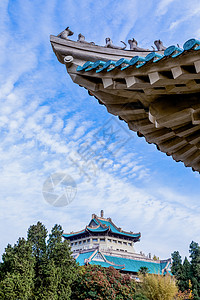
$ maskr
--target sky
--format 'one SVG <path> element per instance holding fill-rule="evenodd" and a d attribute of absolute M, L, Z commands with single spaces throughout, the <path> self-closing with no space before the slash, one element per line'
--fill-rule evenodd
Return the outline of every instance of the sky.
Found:
<path fill-rule="evenodd" d="M 199 18 L 200 14 L 200 2 L 195 0 L 190 1 L 184 0 L 126 0 L 116 1 L 68 0 L 63 1 L 49 0 L 40 1 L 20 0 L 0 0 L 0 7 L 0 184 L 0 255 L 8 244 L 13 244 L 22 236 L 26 237 L 28 227 L 40 220 L 50 230 L 56 223 L 61 224 L 65 232 L 82 230 L 89 223 L 92 213 L 99 215 L 102 208 L 106 217 L 111 217 L 114 223 L 126 231 L 141 232 L 141 241 L 135 245 L 135 251 L 155 254 L 163 259 L 170 257 L 172 252 L 178 250 L 183 258 L 188 255 L 189 244 L 194 240 L 200 244 L 200 207 L 199 203 L 200 175 L 157 150 L 155 146 L 146 143 L 144 138 L 140 138 L 116 117 L 109 114 L 104 106 L 100 105 L 94 97 L 89 96 L 86 90 L 74 84 L 67 73 L 64 65 L 60 64 L 52 50 L 49 39 L 50 34 L 56 35 L 68 26 L 74 33 L 71 39 L 76 40 L 79 33 L 83 34 L 87 41 L 92 41 L 99 45 L 105 45 L 105 38 L 110 37 L 117 46 L 121 40 L 126 41 L 134 37 L 141 48 L 151 48 L 155 39 L 161 39 L 166 47 L 178 43 L 181 47 L 189 38 L 200 38 Z M 60 176 L 74 183 L 68 202 L 64 199 L 60 207 L 44 192 L 50 188 L 49 181 Z M 62 188 L 57 187 L 56 195 L 64 193 Z"/>

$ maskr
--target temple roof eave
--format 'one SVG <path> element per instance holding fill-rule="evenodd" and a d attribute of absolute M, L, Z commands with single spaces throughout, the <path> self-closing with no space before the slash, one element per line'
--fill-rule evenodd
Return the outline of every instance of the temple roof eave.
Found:
<path fill-rule="evenodd" d="M 74 59 L 80 61 L 80 60 L 84 61 L 91 60 L 89 61 L 94 61 L 99 59 L 101 60 L 105 59 L 106 61 L 111 59 L 113 60 L 117 60 L 123 57 L 130 59 L 135 55 L 144 56 L 144 58 L 147 54 L 153 52 L 151 51 L 140 51 L 126 50 L 122 50 L 110 48 L 106 48 L 102 46 L 82 43 L 70 40 L 70 39 L 66 40 L 53 35 L 50 35 L 50 41 L 54 52 L 59 60 L 62 64 L 65 64 L 64 59 L 65 55 L 66 56 L 72 55 Z M 161 53 L 163 52 L 162 50 Z"/>
<path fill-rule="evenodd" d="M 76 232 L 72 232 L 69 234 L 63 234 L 63 237 L 68 239 L 76 237 L 82 238 L 80 237 L 88 234 L 91 235 L 96 235 L 96 234 L 100 235 L 100 234 L 109 236 L 113 236 L 117 238 L 121 238 L 124 239 L 126 238 L 135 242 L 139 241 L 141 236 L 141 233 L 126 232 L 119 228 L 113 223 L 111 218 L 106 219 L 102 217 L 98 217 L 94 214 L 89 224 L 83 230 Z M 93 226 L 92 223 L 96 224 L 96 226 Z"/>
<path fill-rule="evenodd" d="M 172 46 L 168 47 L 164 52 L 140 52 L 125 50 L 111 49 L 99 46 L 80 43 L 51 36 L 51 43 L 54 51 L 59 61 L 65 64 L 68 72 L 74 82 L 88 90 L 90 95 L 95 96 L 99 101 L 99 103 L 104 104 L 109 112 L 117 116 L 128 124 L 130 130 L 136 131 L 139 137 L 144 137 L 148 143 L 154 143 L 159 150 L 172 157 L 177 162 L 182 161 L 186 167 L 191 167 L 193 171 L 200 171 L 200 70 L 200 42 L 194 39 L 188 41 L 184 44 L 183 49 Z M 137 56 L 145 58 L 145 61 L 139 65 L 131 65 L 127 68 L 116 66 L 112 71 L 105 69 L 101 72 L 94 68 L 86 70 L 77 71 L 77 66 L 82 67 L 87 61 L 94 62 L 98 60 L 104 61 L 113 60 L 116 64 L 122 57 L 129 60 Z M 68 55 L 72 57 L 73 63 L 66 63 L 63 58 Z M 176 50 L 171 52 L 172 48 Z M 147 57 L 150 53 L 150 59 Z M 162 54 L 161 58 L 158 54 Z"/>
<path fill-rule="evenodd" d="M 140 241 L 141 234 L 140 233 L 132 235 L 123 235 L 118 233 L 114 233 L 106 229 L 105 231 L 95 231 L 85 230 L 81 232 L 78 233 L 66 234 L 64 232 L 63 236 L 64 238 L 69 239 L 74 238 L 76 237 L 77 239 L 80 238 L 86 234 L 88 234 L 88 236 L 92 236 L 92 235 L 96 236 L 96 234 L 100 234 L 104 235 L 104 233 L 107 233 L 107 236 L 118 238 L 126 239 L 131 240 L 134 242 Z"/>

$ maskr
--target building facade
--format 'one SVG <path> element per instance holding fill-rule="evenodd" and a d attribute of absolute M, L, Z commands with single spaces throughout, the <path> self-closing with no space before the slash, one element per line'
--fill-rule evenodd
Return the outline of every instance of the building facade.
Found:
<path fill-rule="evenodd" d="M 102 210 L 100 218 L 97 215 L 93 214 L 90 222 L 83 230 L 76 232 L 72 232 L 68 234 L 63 234 L 64 239 L 66 239 L 70 241 L 71 246 L 74 257 L 80 265 L 93 264 L 102 265 L 100 266 L 107 267 L 112 266 L 124 273 L 128 273 L 135 277 L 136 277 L 138 272 L 141 267 L 147 267 L 152 274 L 161 274 L 170 273 L 171 259 L 163 260 L 153 260 L 150 255 L 146 256 L 142 253 L 135 253 L 134 244 L 140 241 L 141 233 L 125 232 L 114 224 L 111 218 L 105 218 Z"/>

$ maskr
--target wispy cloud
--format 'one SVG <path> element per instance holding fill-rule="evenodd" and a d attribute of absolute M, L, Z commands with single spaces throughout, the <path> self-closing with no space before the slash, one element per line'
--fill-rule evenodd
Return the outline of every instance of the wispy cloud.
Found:
<path fill-rule="evenodd" d="M 155 12 L 155 15 L 160 16 L 166 14 L 167 10 L 168 10 L 171 3 L 175 1 L 173 0 L 160 0 Z"/>
<path fill-rule="evenodd" d="M 160 34 L 160 28 L 165 28 L 162 18 L 157 18 L 158 11 L 163 16 L 168 10 L 172 16 L 172 1 L 161 1 L 156 6 L 150 2 L 142 8 L 140 1 L 124 1 L 120 3 L 104 1 L 100 4 L 93 1 L 67 1 L 58 5 L 57 1 L 42 1 L 26 2 L 19 0 L 14 2 L 0 1 L 1 14 L 0 27 L 2 29 L 0 53 L 1 68 L 0 77 L 0 101 L 1 105 L 0 116 L 0 175 L 1 253 L 8 242 L 13 243 L 20 236 L 25 235 L 28 226 L 39 219 L 46 224 L 49 229 L 56 223 L 61 223 L 66 231 L 78 230 L 88 222 L 91 213 L 97 213 L 101 209 L 105 209 L 106 216 L 110 216 L 120 226 L 127 230 L 143 231 L 141 249 L 138 244 L 137 250 L 153 251 L 162 256 L 169 256 L 171 249 L 176 250 L 179 244 L 185 255 L 189 240 L 199 237 L 198 204 L 195 194 L 199 180 L 197 176 L 158 152 L 153 146 L 140 139 L 115 117 L 111 118 L 105 109 L 98 105 L 94 99 L 88 96 L 87 92 L 72 83 L 66 72 L 65 67 L 58 63 L 49 43 L 49 33 L 56 34 L 68 25 L 74 30 L 74 40 L 80 31 L 85 35 L 87 40 L 104 45 L 105 37 L 110 36 L 116 44 L 136 34 L 148 46 L 155 34 Z M 78 187 L 76 198 L 71 204 L 61 209 L 51 206 L 42 198 L 42 184 L 50 174 L 56 172 L 65 172 L 74 178 Z M 128 131 L 132 138 L 122 145 L 115 152 L 116 138 L 107 145 L 102 127 L 107 123 L 118 128 L 121 136 L 126 137 Z M 83 155 L 83 145 L 87 145 L 88 152 L 96 152 L 96 158 L 89 158 L 94 165 L 96 169 L 89 168 Z M 173 31 L 186 21 L 177 14 L 170 18 Z M 199 10 L 196 3 L 195 13 L 189 15 L 187 21 L 198 18 Z M 182 191 L 176 187 L 181 180 L 184 186 Z M 194 186 L 193 190 L 186 190 L 187 186 Z M 88 175 L 83 172 L 83 165 Z M 78 161 L 74 164 L 72 158 Z M 192 205 L 189 204 L 192 196 Z"/>

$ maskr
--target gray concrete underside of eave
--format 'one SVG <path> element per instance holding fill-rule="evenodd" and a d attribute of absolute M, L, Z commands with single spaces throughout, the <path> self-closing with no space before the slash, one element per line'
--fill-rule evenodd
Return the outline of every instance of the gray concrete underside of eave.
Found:
<path fill-rule="evenodd" d="M 183 162 L 187 167 L 191 167 L 196 171 L 200 172 L 200 55 L 197 51 L 189 52 L 175 59 L 166 59 L 157 63 L 150 63 L 139 69 L 131 67 L 124 71 L 117 69 L 110 72 L 103 72 L 97 74 L 95 70 L 87 72 L 83 71 L 79 72 L 76 71 L 78 65 L 82 65 L 88 60 L 93 61 L 100 59 L 105 61 L 111 59 L 116 61 L 122 57 L 129 59 L 136 55 L 145 56 L 149 53 L 130 53 L 129 51 L 109 49 L 98 46 L 93 46 L 91 51 L 89 45 L 80 45 L 72 41 L 59 41 L 57 37 L 56 40 L 51 39 L 53 49 L 59 61 L 64 63 L 64 57 L 68 55 L 73 56 L 73 62 L 65 66 L 74 83 L 87 89 L 90 95 L 95 96 L 99 102 L 107 107 L 108 112 L 119 117 L 127 123 L 130 129 L 137 132 L 139 136 L 144 136 L 147 142 L 156 144 L 158 149 L 168 155 L 172 156 L 174 160 Z M 127 53 L 125 57 L 124 52 Z"/>

